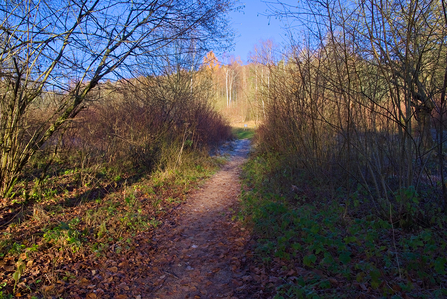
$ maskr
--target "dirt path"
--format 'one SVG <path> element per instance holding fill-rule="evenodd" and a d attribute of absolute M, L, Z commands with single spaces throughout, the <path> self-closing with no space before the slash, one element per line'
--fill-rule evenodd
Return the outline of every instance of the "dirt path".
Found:
<path fill-rule="evenodd" d="M 191 194 L 186 203 L 178 211 L 176 217 L 168 221 L 161 227 L 152 241 L 152 246 L 156 248 L 148 268 L 148 276 L 146 292 L 142 294 L 140 298 L 243 298 L 245 273 L 240 267 L 245 261 L 246 249 L 249 235 L 234 218 L 240 192 L 240 181 L 239 176 L 242 164 L 246 158 L 250 145 L 249 140 L 238 140 L 236 144 L 230 160 L 223 168 L 204 184 L 200 190 Z"/>

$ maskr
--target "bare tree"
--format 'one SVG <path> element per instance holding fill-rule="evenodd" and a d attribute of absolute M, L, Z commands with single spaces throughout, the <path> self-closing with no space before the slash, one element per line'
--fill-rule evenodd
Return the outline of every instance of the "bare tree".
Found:
<path fill-rule="evenodd" d="M 445 167 L 443 160 L 439 159 L 439 172 L 435 174 L 429 164 L 433 162 L 436 150 L 441 157 L 445 126 L 443 119 L 444 101 L 443 89 L 447 48 L 445 42 L 447 33 L 443 16 L 443 2 L 426 0 L 386 1 L 348 1 L 330 0 L 318 1 L 308 0 L 292 6 L 280 0 L 271 5 L 272 14 L 287 18 L 305 32 L 303 41 L 292 40 L 292 51 L 290 57 L 295 62 L 290 74 L 294 80 L 285 85 L 286 79 L 275 80 L 274 84 L 284 86 L 282 95 L 278 97 L 278 92 L 267 98 L 278 103 L 266 106 L 267 120 L 280 122 L 274 114 L 281 114 L 285 120 L 277 125 L 297 130 L 296 138 L 300 143 L 301 151 L 307 150 L 308 160 L 301 163 L 313 170 L 316 166 L 310 167 L 309 161 L 320 161 L 319 165 L 338 165 L 355 183 L 364 187 L 372 200 L 395 203 L 399 200 L 398 209 L 402 215 L 403 205 L 408 205 L 408 190 L 430 184 L 434 189 L 443 184 Z M 329 144 L 333 152 L 332 158 L 322 152 Z M 346 191 L 357 187 L 345 180 Z M 437 136 L 434 141 L 433 124 L 437 124 Z M 303 117 L 296 128 L 295 119 Z M 444 198 L 446 192 L 443 186 Z"/>
<path fill-rule="evenodd" d="M 209 45 L 220 41 L 224 44 L 227 37 L 225 14 L 233 5 L 232 0 L 211 0 L 197 1 L 159 0 L 147 1 L 139 0 L 127 2 L 113 0 L 39 1 L 20 0 L 22 1 L 7 1 L 0 3 L 0 42 L 1 46 L 0 59 L 0 191 L 4 196 L 10 191 L 28 161 L 52 136 L 81 111 L 87 102 L 92 89 L 104 78 L 116 79 L 120 76 L 129 76 L 136 67 L 144 67 L 146 63 L 157 64 L 168 51 L 164 50 L 178 41 L 194 40 L 194 51 L 206 50 Z M 37 113 L 41 114 L 42 105 L 47 105 L 51 112 L 37 122 L 33 121 Z"/>

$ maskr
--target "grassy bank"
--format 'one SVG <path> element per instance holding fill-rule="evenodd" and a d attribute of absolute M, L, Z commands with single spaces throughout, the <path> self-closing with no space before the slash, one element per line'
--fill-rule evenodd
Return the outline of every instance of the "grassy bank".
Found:
<path fill-rule="evenodd" d="M 136 249 L 141 239 L 149 241 L 152 232 L 173 209 L 182 203 L 189 191 L 197 187 L 201 180 L 213 174 L 224 161 L 220 158 L 210 158 L 199 152 L 187 152 L 182 155 L 182 164 L 150 172 L 143 169 L 115 169 L 99 166 L 83 169 L 62 169 L 47 177 L 43 186 L 41 196 L 37 196 L 37 191 L 25 191 L 24 182 L 20 183 L 18 191 L 31 194 L 28 198 L 16 197 L 17 204 L 9 207 L 11 213 L 1 213 L 5 218 L 14 213 L 12 218 L 2 224 L 0 239 L 1 268 L 0 275 L 0 298 L 9 298 L 29 295 L 33 298 L 65 297 L 69 295 L 68 290 L 76 292 L 76 286 L 92 279 L 93 274 L 87 263 L 101 264 L 112 255 L 123 256 Z"/>
<path fill-rule="evenodd" d="M 256 242 L 254 262 L 266 279 L 258 282 L 264 293 L 279 298 L 346 298 L 359 297 L 418 298 L 445 298 L 447 294 L 446 256 L 447 234 L 445 230 L 446 218 L 438 216 L 429 226 L 414 225 L 410 227 L 400 226 L 395 222 L 391 213 L 388 219 L 379 218 L 373 211 L 364 208 L 357 197 L 346 198 L 344 205 L 340 203 L 340 198 L 347 195 L 341 191 L 337 194 L 338 200 L 330 198 L 324 187 L 315 180 L 305 179 L 305 170 L 291 169 L 286 159 L 278 155 L 264 153 L 253 156 L 245 166 L 244 173 L 244 188 L 243 201 L 245 218 L 254 228 Z"/>

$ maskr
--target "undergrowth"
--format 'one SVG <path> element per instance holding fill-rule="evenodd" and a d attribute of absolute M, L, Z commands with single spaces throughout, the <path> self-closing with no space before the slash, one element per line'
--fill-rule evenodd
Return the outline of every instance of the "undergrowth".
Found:
<path fill-rule="evenodd" d="M 263 285 L 274 298 L 349 298 L 358 296 L 400 298 L 445 298 L 447 294 L 446 252 L 447 234 L 444 227 L 447 223 L 445 216 L 438 214 L 438 219 L 428 227 L 414 226 L 410 229 L 396 225 L 391 211 L 388 220 L 380 217 L 369 209 L 365 209 L 356 199 L 340 192 L 337 197 L 346 196 L 345 204 L 339 204 L 343 201 L 324 198 L 324 187 L 308 181 L 303 181 L 303 175 L 297 172 L 291 173 L 287 162 L 277 155 L 271 154 L 259 154 L 252 157 L 244 166 L 243 211 L 245 219 L 253 225 L 256 239 L 255 258 L 265 269 L 268 277 L 277 277 L 276 283 Z M 291 187 L 291 181 L 296 183 Z"/>
<path fill-rule="evenodd" d="M 135 250 L 136 246 L 134 239 L 138 235 L 149 233 L 161 223 L 162 219 L 183 201 L 190 190 L 196 187 L 202 179 L 211 176 L 224 161 L 218 158 L 210 158 L 204 153 L 189 151 L 182 154 L 182 164 L 166 162 L 164 166 L 153 172 L 142 169 L 119 169 L 100 166 L 82 169 L 58 169 L 41 184 L 41 192 L 29 185 L 26 190 L 23 182 L 18 184 L 17 192 L 29 195 L 28 199 L 16 196 L 18 204 L 23 210 L 1 228 L 0 245 L 1 268 L 0 275 L 0 298 L 29 295 L 44 298 L 64 295 L 64 286 L 82 281 L 82 274 L 76 270 L 76 266 L 92 259 L 104 260 L 111 254 L 125 255 L 129 250 Z M 83 185 L 78 183 L 84 177 Z"/>

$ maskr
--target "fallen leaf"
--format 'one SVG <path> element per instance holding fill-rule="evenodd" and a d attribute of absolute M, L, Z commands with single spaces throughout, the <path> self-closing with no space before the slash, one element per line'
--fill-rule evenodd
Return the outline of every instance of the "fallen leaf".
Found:
<path fill-rule="evenodd" d="M 129 290 L 129 286 L 127 286 L 127 284 L 123 282 L 121 283 L 120 283 L 117 287 L 121 289 L 128 290 Z"/>
<path fill-rule="evenodd" d="M 45 286 L 47 285 L 43 286 L 42 287 L 42 291 L 44 292 L 48 292 L 52 291 L 55 287 L 54 285 Z"/>
<path fill-rule="evenodd" d="M 86 278 L 82 278 L 78 283 L 82 285 L 89 285 L 90 283 L 90 281 Z"/>

